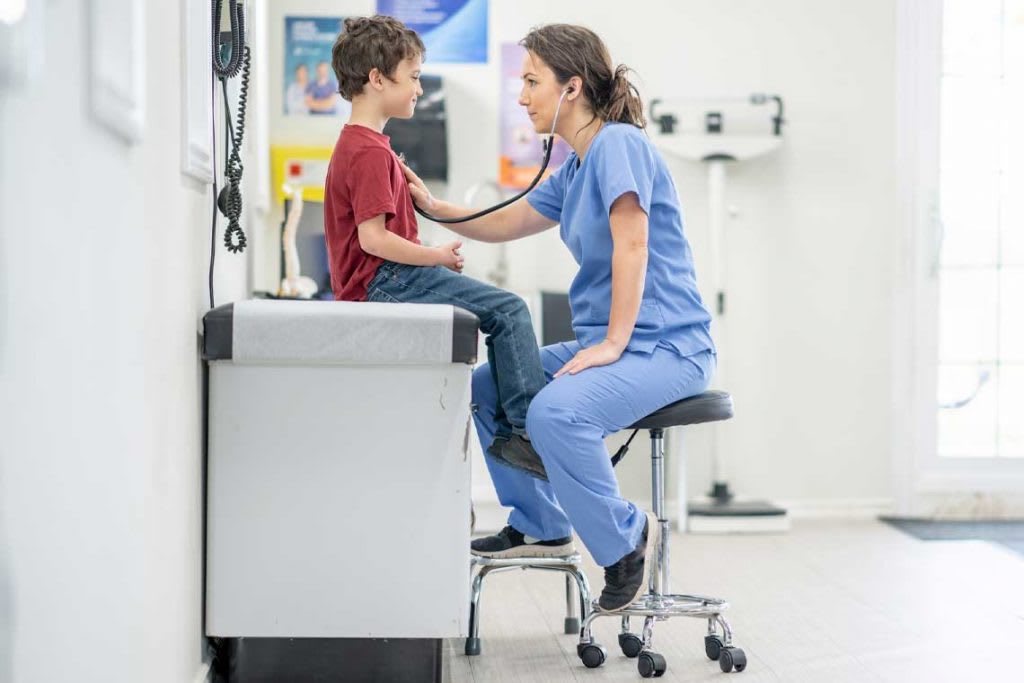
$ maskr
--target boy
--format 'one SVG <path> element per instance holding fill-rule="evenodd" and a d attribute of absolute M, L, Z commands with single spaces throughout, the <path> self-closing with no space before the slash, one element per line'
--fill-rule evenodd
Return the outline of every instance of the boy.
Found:
<path fill-rule="evenodd" d="M 489 364 L 499 391 L 498 431 L 487 452 L 496 459 L 546 481 L 547 475 L 525 432 L 528 403 L 546 384 L 530 316 L 524 301 L 516 295 L 460 275 L 463 265 L 459 240 L 432 248 L 419 243 L 417 222 L 403 167 L 382 131 L 390 117 L 410 118 L 422 90 L 418 81 L 425 48 L 417 34 L 392 17 L 348 18 L 333 47 L 332 62 L 342 98 L 352 103 L 352 113 L 335 146 L 327 174 L 324 205 L 325 227 L 333 291 L 337 300 L 447 304 L 463 307 L 477 316 L 486 339 Z"/>

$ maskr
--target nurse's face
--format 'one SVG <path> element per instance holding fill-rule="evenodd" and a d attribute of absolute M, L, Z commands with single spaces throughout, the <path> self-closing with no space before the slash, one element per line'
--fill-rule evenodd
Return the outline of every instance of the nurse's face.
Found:
<path fill-rule="evenodd" d="M 558 83 L 554 73 L 542 59 L 531 52 L 527 51 L 523 59 L 521 70 L 523 84 L 518 103 L 525 107 L 536 133 L 549 134 L 560 96 L 565 86 Z M 565 108 L 563 103 L 563 114 Z"/>

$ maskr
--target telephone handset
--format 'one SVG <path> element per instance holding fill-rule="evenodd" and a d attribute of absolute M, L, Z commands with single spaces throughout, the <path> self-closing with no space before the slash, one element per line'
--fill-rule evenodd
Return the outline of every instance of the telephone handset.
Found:
<path fill-rule="evenodd" d="M 250 51 L 245 39 L 245 22 L 243 2 L 236 0 L 227 0 L 230 25 L 230 32 L 220 32 L 221 16 L 224 0 L 212 0 L 213 59 L 213 74 L 220 80 L 224 102 L 227 138 L 225 142 L 225 185 L 218 194 L 215 189 L 217 207 L 228 220 L 223 239 L 226 248 L 234 254 L 243 251 L 246 245 L 246 237 L 239 223 L 242 208 L 241 182 L 243 169 L 241 154 L 250 71 Z M 237 111 L 237 120 L 233 126 L 228 99 L 227 80 L 242 74 Z"/>

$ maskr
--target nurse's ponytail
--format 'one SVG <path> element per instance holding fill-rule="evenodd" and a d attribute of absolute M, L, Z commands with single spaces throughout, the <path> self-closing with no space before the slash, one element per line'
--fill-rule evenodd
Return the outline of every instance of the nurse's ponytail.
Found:
<path fill-rule="evenodd" d="M 533 28 L 519 44 L 538 57 L 554 72 L 559 83 L 565 84 L 574 76 L 581 77 L 583 94 L 596 116 L 603 120 L 632 124 L 642 129 L 646 126 L 642 102 L 637 89 L 628 79 L 629 68 L 623 65 L 614 67 L 606 46 L 594 32 L 582 26 L 566 24 L 552 24 Z"/>
<path fill-rule="evenodd" d="M 624 65 L 619 65 L 615 71 L 608 103 L 605 113 L 597 112 L 605 120 L 628 123 L 644 128 L 646 123 L 643 113 L 643 106 L 637 88 L 629 80 L 627 75 L 630 69 Z"/>

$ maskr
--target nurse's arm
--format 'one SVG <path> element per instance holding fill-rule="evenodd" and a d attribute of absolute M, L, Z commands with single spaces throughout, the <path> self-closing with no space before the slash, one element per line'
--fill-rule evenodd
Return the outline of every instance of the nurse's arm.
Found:
<path fill-rule="evenodd" d="M 497 211 L 477 219 L 455 224 L 441 224 L 464 237 L 480 241 L 493 243 L 510 241 L 536 234 L 555 226 L 557 222 L 551 220 L 536 211 L 524 198 Z M 419 177 L 407 165 L 402 165 L 407 179 L 410 193 L 418 206 L 425 211 L 441 218 L 456 218 L 474 213 L 480 209 L 464 207 L 434 198 Z"/>
<path fill-rule="evenodd" d="M 635 193 L 622 194 L 612 205 L 609 218 L 613 242 L 612 265 L 612 297 L 608 330 L 606 338 L 598 344 L 581 349 L 575 356 L 554 374 L 555 379 L 567 374 L 574 375 L 588 368 L 608 365 L 617 361 L 624 351 L 631 337 L 638 315 L 643 293 L 647 261 L 648 217 L 639 204 Z"/>
<path fill-rule="evenodd" d="M 612 295 L 607 340 L 619 350 L 624 350 L 629 342 L 637 319 L 642 299 L 648 256 L 648 217 L 639 204 L 636 193 L 630 192 L 621 196 L 613 203 L 610 213 L 610 224 L 613 243 L 612 266 Z"/>
<path fill-rule="evenodd" d="M 494 243 L 511 241 L 539 233 L 558 224 L 554 221 L 550 220 L 538 212 L 523 198 L 497 211 L 477 219 L 460 223 L 441 225 L 465 237 L 480 241 Z M 434 199 L 432 214 L 442 218 L 455 218 L 472 214 L 481 209 L 458 206 L 452 203 Z"/>

